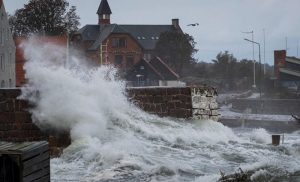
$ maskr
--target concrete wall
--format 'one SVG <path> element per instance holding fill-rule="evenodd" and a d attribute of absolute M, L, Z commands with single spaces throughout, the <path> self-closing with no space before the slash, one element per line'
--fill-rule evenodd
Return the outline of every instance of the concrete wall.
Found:
<path fill-rule="evenodd" d="M 160 116 L 167 116 L 179 118 L 188 118 L 192 117 L 192 106 L 191 89 L 188 87 L 146 87 L 142 88 L 138 87 L 134 88 L 127 88 L 128 97 L 132 101 L 138 106 L 145 111 L 152 114 L 156 114 Z"/>
<path fill-rule="evenodd" d="M 0 5 L 0 88 L 16 87 L 15 86 L 15 50 L 16 50 L 15 46 L 9 26 L 6 12 L 3 3 L 1 7 Z"/>
<path fill-rule="evenodd" d="M 274 114 L 285 115 L 296 114 L 300 114 L 300 100 L 292 99 L 262 99 L 261 101 L 258 99 L 234 99 L 232 103 L 232 109 L 238 111 L 243 112 L 247 110 L 249 112 L 247 113 L 260 114 Z"/>

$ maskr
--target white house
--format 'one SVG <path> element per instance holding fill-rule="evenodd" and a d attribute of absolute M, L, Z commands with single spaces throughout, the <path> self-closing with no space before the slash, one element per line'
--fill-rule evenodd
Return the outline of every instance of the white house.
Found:
<path fill-rule="evenodd" d="M 0 88 L 16 87 L 15 86 L 15 53 L 16 49 L 15 45 L 9 25 L 8 20 L 3 1 L 1 0 L 0 1 Z"/>

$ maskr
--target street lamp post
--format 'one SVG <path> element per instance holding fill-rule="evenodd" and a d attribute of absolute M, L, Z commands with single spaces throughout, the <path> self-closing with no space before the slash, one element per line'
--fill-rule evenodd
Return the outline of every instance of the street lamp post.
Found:
<path fill-rule="evenodd" d="M 256 73 L 255 68 L 256 70 L 255 65 L 256 63 L 254 57 L 254 43 L 252 42 L 252 54 L 253 68 L 253 88 L 256 88 Z M 245 32 L 241 32 L 247 34 L 252 34 L 252 40 L 253 42 L 254 40 L 254 31 L 252 30 L 253 31 Z"/>
<path fill-rule="evenodd" d="M 259 48 L 259 65 L 260 63 L 259 68 L 259 86 L 260 98 L 261 100 L 261 58 L 260 47 L 260 43 L 250 40 L 245 38 L 244 40 L 245 40 L 252 43 L 257 44 Z"/>

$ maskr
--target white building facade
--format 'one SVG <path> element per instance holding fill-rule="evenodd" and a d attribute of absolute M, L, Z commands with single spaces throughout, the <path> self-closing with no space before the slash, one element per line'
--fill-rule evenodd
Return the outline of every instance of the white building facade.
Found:
<path fill-rule="evenodd" d="M 15 53 L 16 49 L 15 45 L 9 25 L 8 20 L 7 14 L 2 0 L 0 0 L 0 88 L 6 88 L 15 87 L 16 78 L 15 69 Z"/>

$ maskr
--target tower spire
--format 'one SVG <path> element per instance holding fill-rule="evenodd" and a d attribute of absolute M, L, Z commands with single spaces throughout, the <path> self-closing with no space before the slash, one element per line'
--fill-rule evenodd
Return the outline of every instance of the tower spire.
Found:
<path fill-rule="evenodd" d="M 110 16 L 112 13 L 109 5 L 107 1 L 108 0 L 102 0 L 100 4 L 97 12 L 99 20 L 98 21 L 99 26 L 101 24 L 110 24 Z"/>

